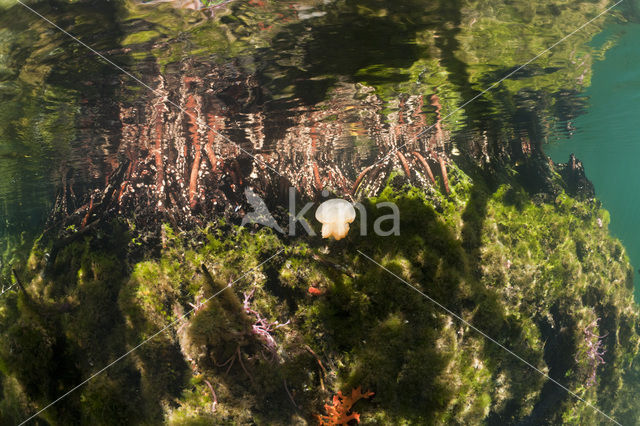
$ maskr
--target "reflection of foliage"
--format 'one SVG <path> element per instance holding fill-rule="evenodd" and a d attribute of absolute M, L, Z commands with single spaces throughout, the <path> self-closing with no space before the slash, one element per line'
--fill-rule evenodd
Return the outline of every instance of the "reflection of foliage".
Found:
<path fill-rule="evenodd" d="M 104 65 L 83 51 L 68 48 L 68 38 L 59 32 L 53 31 L 47 23 L 33 18 L 33 14 L 16 3 L 10 10 L 0 12 L 0 113 L 0 253 L 5 252 L 0 261 L 5 266 L 15 259 L 8 253 L 20 245 L 20 240 L 28 243 L 32 232 L 40 227 L 51 208 L 59 182 L 64 178 L 67 165 L 75 160 L 82 162 L 86 169 L 87 152 L 74 152 L 74 143 L 80 132 L 87 130 L 87 124 L 80 121 L 82 105 L 110 94 L 108 90 L 94 82 L 103 76 Z M 86 38 L 99 50 L 111 48 L 119 33 L 113 20 L 108 18 L 114 14 L 112 5 L 102 3 L 99 7 L 80 4 L 36 5 L 42 13 L 50 16 L 64 26 L 67 22 L 65 13 L 78 18 L 67 29 Z M 96 37 L 101 31 L 106 31 L 109 35 Z"/>
<path fill-rule="evenodd" d="M 280 30 L 273 40 L 273 49 L 266 54 L 273 57 L 265 70 L 268 81 L 276 91 L 291 90 L 290 83 L 296 80 L 293 95 L 316 101 L 324 96 L 324 90 L 335 81 L 344 78 L 374 86 L 383 97 L 391 99 L 399 93 L 428 94 L 436 92 L 445 103 L 444 116 L 463 101 L 469 99 L 518 66 L 523 64 L 604 9 L 607 3 L 580 2 L 562 5 L 519 2 L 491 3 L 491 7 L 483 2 L 467 2 L 459 6 L 449 2 L 428 2 L 416 1 L 384 2 L 369 0 L 356 2 L 336 2 L 321 8 L 320 16 L 293 23 Z M 498 90 L 513 96 L 521 90 L 554 92 L 561 88 L 569 90 L 588 84 L 593 49 L 585 45 L 600 29 L 601 18 L 504 83 Z M 490 110 L 505 108 L 501 96 L 487 95 L 485 102 L 491 100 Z M 481 98 L 466 113 L 478 115 L 481 108 L 488 108 Z M 297 32 L 305 35 L 296 38 Z"/>
<path fill-rule="evenodd" d="M 266 0 L 236 3 L 230 6 L 230 12 L 211 21 L 201 18 L 194 21 L 195 11 L 180 11 L 191 18 L 169 17 L 165 8 L 153 8 L 129 5 L 129 17 L 148 21 L 161 36 L 155 39 L 152 51 L 162 65 L 188 54 L 205 55 L 213 53 L 223 59 L 247 54 L 257 59 L 250 67 L 256 67 L 275 98 L 298 97 L 314 103 L 325 98 L 327 89 L 336 82 L 345 79 L 373 86 L 388 101 L 400 93 L 425 94 L 437 93 L 443 101 L 443 115 L 447 115 L 462 103 L 574 30 L 608 6 L 609 1 L 582 1 L 567 3 L 551 0 L 540 2 L 519 2 L 470 0 L 459 4 L 448 1 L 403 0 L 395 2 L 368 0 L 353 2 L 339 0 L 326 4 L 316 1 L 300 1 L 292 4 Z M 478 115 L 480 110 L 501 111 L 513 102 L 512 97 L 522 90 L 553 93 L 561 89 L 574 90 L 588 84 L 592 59 L 602 53 L 586 44 L 599 30 L 604 17 L 591 24 L 498 87 L 499 97 L 490 93 L 470 106 L 466 114 Z M 173 42 L 172 38 L 187 32 L 188 44 Z M 450 119 L 450 127 L 463 116 L 461 112 Z"/>
<path fill-rule="evenodd" d="M 488 111 L 504 125 L 515 127 L 516 131 L 526 132 L 539 141 L 553 124 L 554 117 L 561 118 L 579 113 L 579 108 L 566 111 L 566 98 L 590 84 L 591 66 L 609 45 L 596 48 L 588 43 L 600 31 L 607 15 L 603 16 L 574 34 L 562 43 L 555 44 L 601 12 L 612 3 L 608 1 L 567 3 L 557 1 L 519 2 L 474 0 L 468 1 L 462 9 L 459 33 L 455 36 L 460 45 L 456 55 L 460 62 L 466 64 L 465 72 L 467 76 L 468 97 L 476 91 L 484 90 L 519 67 L 540 55 L 537 59 L 482 97 L 488 102 L 484 107 L 474 104 L 470 105 L 468 113 L 486 116 Z M 551 50 L 541 55 L 543 51 L 552 46 Z"/>

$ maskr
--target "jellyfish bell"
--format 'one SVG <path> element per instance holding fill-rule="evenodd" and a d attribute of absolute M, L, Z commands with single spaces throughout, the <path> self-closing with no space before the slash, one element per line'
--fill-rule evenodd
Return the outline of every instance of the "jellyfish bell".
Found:
<path fill-rule="evenodd" d="M 344 238 L 347 234 L 349 230 L 349 224 L 355 220 L 356 213 L 354 208 L 351 203 L 342 199 L 332 199 L 324 202 L 317 208 L 315 216 L 317 220 L 323 224 L 322 229 L 322 237 L 327 238 L 332 237 L 337 240 Z"/>

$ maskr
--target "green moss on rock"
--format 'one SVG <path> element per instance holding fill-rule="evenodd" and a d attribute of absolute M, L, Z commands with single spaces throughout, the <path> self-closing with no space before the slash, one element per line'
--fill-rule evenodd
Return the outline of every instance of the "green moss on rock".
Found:
<path fill-rule="evenodd" d="M 29 295 L 13 293 L 3 300 L 0 315 L 3 333 L 0 341 L 4 418 L 13 419 L 37 409 L 147 339 L 151 340 L 43 414 L 52 425 L 71 421 L 188 424 L 232 423 L 301 424 L 313 420 L 333 394 L 359 386 L 375 392 L 375 397 L 355 404 L 364 424 L 465 424 L 517 422 L 585 424 L 603 421 L 601 415 L 414 290 L 419 290 L 600 409 L 623 423 L 637 417 L 638 355 L 638 311 L 632 296 L 632 273 L 622 245 L 607 234 L 608 216 L 595 201 L 578 201 L 562 193 L 551 203 L 536 202 L 518 186 L 504 184 L 493 191 L 453 167 L 450 174 L 451 196 L 392 183 L 379 196 L 365 201 L 368 227 L 386 212 L 375 204 L 392 201 L 399 207 L 401 236 L 351 235 L 339 242 L 309 238 L 287 239 L 268 229 L 252 230 L 220 224 L 186 234 L 164 227 L 162 248 L 140 260 L 120 253 L 132 236 L 118 224 L 109 232 L 94 233 L 68 243 L 48 263 L 40 246 L 24 271 Z M 596 319 L 606 354 L 593 387 L 586 381 L 591 372 L 584 329 Z M 271 325 L 272 344 L 255 330 L 256 313 Z M 416 288 L 412 289 L 361 255 L 368 255 Z M 281 254 L 262 264 L 281 249 Z"/>

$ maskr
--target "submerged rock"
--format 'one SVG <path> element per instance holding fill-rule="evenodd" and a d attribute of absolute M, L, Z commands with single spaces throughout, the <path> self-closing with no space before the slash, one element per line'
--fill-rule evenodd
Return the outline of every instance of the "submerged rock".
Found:
<path fill-rule="evenodd" d="M 452 165 L 449 171 L 451 195 L 399 184 L 386 186 L 379 196 L 363 201 L 370 219 L 380 216 L 375 203 L 392 202 L 399 207 L 402 235 L 385 237 L 348 234 L 339 248 L 327 253 L 313 236 L 290 239 L 265 227 L 255 232 L 221 223 L 183 233 L 164 224 L 162 242 L 152 251 L 138 251 L 136 231 L 116 222 L 103 222 L 58 248 L 46 278 L 37 273 L 46 263 L 41 240 L 24 271 L 26 295 L 11 292 L 2 300 L 0 350 L 4 392 L 13 409 L 0 411 L 1 423 L 18 421 L 58 396 L 59 389 L 69 389 L 162 328 L 168 329 L 53 407 L 46 418 L 61 423 L 73 423 L 74 419 L 120 419 L 136 423 L 246 423 L 259 417 L 264 423 L 285 424 L 316 418 L 333 395 L 360 387 L 376 393 L 374 399 L 359 401 L 356 409 L 363 423 L 393 424 L 417 422 L 474 424 L 526 422 L 556 424 L 572 418 L 576 423 L 597 423 L 601 415 L 468 326 L 473 325 L 620 422 L 628 423 L 640 413 L 636 400 L 639 372 L 635 366 L 640 342 L 636 325 L 640 317 L 632 296 L 632 271 L 621 244 L 608 235 L 608 216 L 594 201 L 580 201 L 561 192 L 552 203 L 536 202 L 521 186 L 511 183 L 492 189 Z M 469 322 L 462 323 L 359 253 L 365 254 Z M 597 336 L 604 363 L 594 366 L 588 352 L 593 343 L 584 332 L 587 327 Z M 266 328 L 270 337 L 255 332 L 256 317 L 266 324 L 288 324 Z M 251 294 L 252 318 L 241 300 L 241 294 Z"/>
<path fill-rule="evenodd" d="M 584 167 L 581 161 L 578 160 L 572 152 L 567 163 L 561 163 L 556 165 L 559 172 L 566 184 L 567 193 L 577 198 L 584 199 L 593 198 L 595 195 L 595 190 L 593 185 L 586 176 Z"/>

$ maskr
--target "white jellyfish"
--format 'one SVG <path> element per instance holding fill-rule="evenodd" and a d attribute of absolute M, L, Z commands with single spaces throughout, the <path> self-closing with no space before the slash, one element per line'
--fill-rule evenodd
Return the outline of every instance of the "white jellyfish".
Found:
<path fill-rule="evenodd" d="M 332 237 L 339 240 L 345 237 L 349 230 L 349 224 L 355 220 L 356 213 L 354 208 L 348 201 L 340 199 L 333 199 L 323 202 L 318 208 L 315 215 L 317 220 L 323 224 L 322 229 L 322 237 L 327 238 Z"/>

